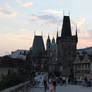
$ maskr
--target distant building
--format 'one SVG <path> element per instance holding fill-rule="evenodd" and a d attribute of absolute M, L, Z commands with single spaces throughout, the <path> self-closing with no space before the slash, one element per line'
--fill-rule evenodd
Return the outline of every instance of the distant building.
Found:
<path fill-rule="evenodd" d="M 89 48 L 85 48 L 79 49 L 78 48 L 77 53 L 81 55 L 87 54 L 92 55 L 92 47 L 87 47 Z"/>
<path fill-rule="evenodd" d="M 46 50 L 45 47 L 43 39 L 43 36 L 41 36 L 35 35 L 34 38 L 33 44 L 29 51 L 25 50 L 17 50 L 11 53 L 10 57 L 12 58 L 25 60 L 27 61 L 26 64 L 27 71 L 26 72 L 30 74 L 34 72 L 41 72 L 56 73 L 58 72 L 62 74 L 60 75 L 67 77 L 71 77 L 71 79 L 77 79 L 75 80 L 80 81 L 84 79 L 84 77 L 88 77 L 89 80 L 92 80 L 92 47 L 83 49 L 79 49 L 77 50 L 78 37 L 77 32 L 77 28 L 76 31 L 75 29 L 76 33 L 75 35 L 72 35 L 71 25 L 70 18 L 69 16 L 64 16 L 63 19 L 63 23 L 62 27 L 61 34 L 62 35 L 58 36 L 58 31 L 57 33 L 56 42 L 54 36 L 51 41 L 49 34 L 46 43 Z M 1 65 L 2 67 L 2 64 Z"/>
<path fill-rule="evenodd" d="M 0 63 L 0 81 L 3 75 L 6 75 L 11 72 L 17 72 L 20 66 L 20 62 L 22 64 L 23 61 L 19 59 L 13 59 L 8 56 L 3 56 L 5 57 L 1 57 L 0 60 L 1 60 Z"/>
<path fill-rule="evenodd" d="M 24 50 L 15 50 L 17 51 L 13 51 L 10 56 L 12 58 L 19 59 L 26 60 L 26 57 L 29 52 L 30 51 Z"/>
<path fill-rule="evenodd" d="M 85 77 L 89 78 L 87 79 L 92 81 L 92 55 L 86 55 L 88 54 L 82 55 L 80 55 L 78 54 L 75 59 L 73 63 L 74 72 L 74 76 L 75 80 L 79 81 L 83 81 L 85 78 Z"/>

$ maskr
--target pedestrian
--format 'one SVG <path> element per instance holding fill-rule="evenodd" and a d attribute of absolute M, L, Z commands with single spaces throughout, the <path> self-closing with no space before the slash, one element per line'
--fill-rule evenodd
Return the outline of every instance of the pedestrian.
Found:
<path fill-rule="evenodd" d="M 66 78 L 66 85 L 68 85 L 68 78 Z"/>
<path fill-rule="evenodd" d="M 48 80 L 44 79 L 44 88 L 45 92 L 46 92 L 47 88 L 47 81 Z"/>
<path fill-rule="evenodd" d="M 66 77 L 62 77 L 63 84 L 65 84 L 66 80 Z"/>
<path fill-rule="evenodd" d="M 56 80 L 53 80 L 53 91 L 56 92 Z"/>
<path fill-rule="evenodd" d="M 85 86 L 89 85 L 88 84 L 88 79 L 86 75 L 85 80 Z"/>

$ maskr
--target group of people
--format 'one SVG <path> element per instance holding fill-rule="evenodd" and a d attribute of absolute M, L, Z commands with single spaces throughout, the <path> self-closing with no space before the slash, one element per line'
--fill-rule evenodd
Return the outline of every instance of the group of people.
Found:
<path fill-rule="evenodd" d="M 48 80 L 46 77 L 46 80 L 45 78 L 43 82 L 44 84 L 44 88 L 45 92 L 46 92 L 48 88 L 49 88 L 51 92 L 55 92 L 56 90 L 56 85 L 58 84 L 62 85 L 66 85 L 70 83 L 70 79 L 67 77 L 63 77 L 65 76 L 61 77 L 55 77 L 51 79 Z M 50 87 L 48 84 L 49 82 L 51 85 Z"/>
<path fill-rule="evenodd" d="M 48 88 L 50 89 L 51 92 L 56 92 L 56 79 L 53 79 L 51 83 L 53 85 L 49 88 L 48 83 L 48 80 L 46 79 L 44 79 L 44 88 L 45 92 L 46 92 Z"/>
<path fill-rule="evenodd" d="M 66 85 L 71 81 L 66 77 L 62 77 L 61 80 L 62 80 L 62 84 L 66 84 Z"/>

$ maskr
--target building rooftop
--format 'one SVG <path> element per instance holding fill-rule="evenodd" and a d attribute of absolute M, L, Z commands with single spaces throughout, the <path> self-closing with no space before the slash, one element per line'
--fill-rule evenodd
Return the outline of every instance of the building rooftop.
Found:
<path fill-rule="evenodd" d="M 45 51 L 44 42 L 43 41 L 43 37 L 41 36 L 35 36 L 34 39 L 33 43 L 32 50 L 33 55 L 37 55 L 38 54 L 46 52 Z"/>
<path fill-rule="evenodd" d="M 64 16 L 63 21 L 62 30 L 61 37 L 71 37 L 72 35 L 71 30 L 70 17 L 68 16 Z"/>

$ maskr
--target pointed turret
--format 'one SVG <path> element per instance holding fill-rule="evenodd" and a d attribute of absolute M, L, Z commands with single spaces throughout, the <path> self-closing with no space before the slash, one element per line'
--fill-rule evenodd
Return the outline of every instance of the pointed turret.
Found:
<path fill-rule="evenodd" d="M 63 24 L 62 29 L 61 37 L 71 37 L 72 35 L 71 31 L 70 18 L 69 16 L 64 16 L 63 20 Z"/>
<path fill-rule="evenodd" d="M 56 55 L 56 45 L 54 35 L 53 37 L 51 47 L 52 47 L 51 50 L 52 55 L 51 53 L 52 57 L 55 57 Z"/>
<path fill-rule="evenodd" d="M 48 36 L 47 43 L 51 43 L 49 35 Z"/>
<path fill-rule="evenodd" d="M 49 35 L 48 36 L 46 44 L 46 50 L 50 49 L 51 45 L 51 41 Z"/>
<path fill-rule="evenodd" d="M 55 39 L 53 35 L 52 43 L 55 43 Z"/>
<path fill-rule="evenodd" d="M 58 29 L 57 31 L 57 39 L 58 37 Z"/>
<path fill-rule="evenodd" d="M 48 34 L 47 43 L 46 41 L 46 46 L 47 56 L 50 56 L 51 54 L 51 41 L 49 36 Z"/>
<path fill-rule="evenodd" d="M 77 26 L 76 28 L 76 38 L 77 36 Z"/>
<path fill-rule="evenodd" d="M 53 35 L 52 44 L 51 43 L 52 47 L 55 47 L 56 45 L 54 36 Z"/>
<path fill-rule="evenodd" d="M 78 41 L 77 29 L 77 25 L 76 28 L 76 40 Z"/>

